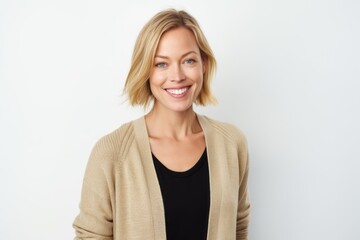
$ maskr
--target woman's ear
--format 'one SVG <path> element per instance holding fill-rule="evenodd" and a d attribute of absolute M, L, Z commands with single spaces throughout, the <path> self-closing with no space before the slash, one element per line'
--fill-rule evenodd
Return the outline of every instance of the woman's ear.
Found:
<path fill-rule="evenodd" d="M 208 59 L 204 58 L 202 60 L 202 68 L 203 74 L 205 74 L 207 65 L 207 60 Z"/>

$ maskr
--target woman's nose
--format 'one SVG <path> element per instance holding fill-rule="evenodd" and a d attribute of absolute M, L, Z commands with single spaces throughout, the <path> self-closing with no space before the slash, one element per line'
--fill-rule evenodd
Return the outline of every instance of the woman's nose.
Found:
<path fill-rule="evenodd" d="M 175 65 L 171 68 L 170 81 L 175 82 L 177 82 L 185 80 L 186 77 L 181 68 L 181 66 L 177 65 Z"/>

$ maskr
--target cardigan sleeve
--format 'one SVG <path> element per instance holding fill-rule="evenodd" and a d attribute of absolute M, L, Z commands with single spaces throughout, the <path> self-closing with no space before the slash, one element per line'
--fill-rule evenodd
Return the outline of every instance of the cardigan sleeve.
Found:
<path fill-rule="evenodd" d="M 109 164 L 112 154 L 109 150 L 108 144 L 106 140 L 102 139 L 95 145 L 91 154 L 87 165 L 83 182 L 80 205 L 80 212 L 73 223 L 73 227 L 76 235 L 75 240 L 113 240 L 113 222 L 111 196 L 111 175 L 109 172 L 110 167 Z"/>
<path fill-rule="evenodd" d="M 249 162 L 248 151 L 246 139 L 243 135 L 240 139 L 241 140 L 239 150 L 238 149 L 239 162 L 240 180 L 238 200 L 237 225 L 236 238 L 238 240 L 248 240 L 248 230 L 250 210 L 250 203 L 248 193 L 248 188 Z"/>

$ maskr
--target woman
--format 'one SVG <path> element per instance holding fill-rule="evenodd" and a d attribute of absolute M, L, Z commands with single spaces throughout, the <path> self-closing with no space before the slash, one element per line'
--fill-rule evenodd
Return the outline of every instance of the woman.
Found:
<path fill-rule="evenodd" d="M 146 240 L 179 239 L 184 240 L 199 239 L 247 239 L 248 219 L 250 206 L 247 193 L 248 157 L 246 142 L 242 133 L 235 127 L 229 124 L 219 122 L 197 114 L 193 110 L 193 103 L 203 105 L 216 102 L 210 91 L 210 80 L 215 69 L 216 63 L 209 45 L 196 20 L 186 12 L 171 9 L 157 14 L 146 24 L 140 33 L 136 42 L 131 66 L 124 89 L 132 105 L 141 105 L 145 107 L 152 103 L 152 108 L 145 116 L 123 125 L 118 129 L 98 141 L 93 150 L 89 160 L 84 179 L 80 208 L 80 213 L 74 222 L 77 239 L 142 239 Z"/>

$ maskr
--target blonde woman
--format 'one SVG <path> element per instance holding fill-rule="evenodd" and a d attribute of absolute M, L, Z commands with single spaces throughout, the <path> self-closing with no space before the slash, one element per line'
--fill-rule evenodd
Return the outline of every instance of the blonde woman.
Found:
<path fill-rule="evenodd" d="M 210 90 L 210 81 L 216 66 L 216 62 L 210 47 L 196 20 L 186 12 L 170 9 L 157 14 L 144 26 L 136 41 L 131 67 L 124 88 L 130 103 L 134 105 L 151 106 L 151 110 L 145 116 L 125 124 L 113 132 L 100 139 L 92 151 L 85 174 L 80 206 L 80 212 L 73 224 L 76 231 L 76 239 L 120 240 L 124 239 L 161 240 L 165 239 L 196 240 L 207 239 L 211 240 L 248 239 L 248 222 L 250 207 L 247 190 L 248 166 L 248 155 L 245 137 L 236 127 L 196 114 L 193 109 L 193 104 L 207 105 L 216 101 Z"/>

